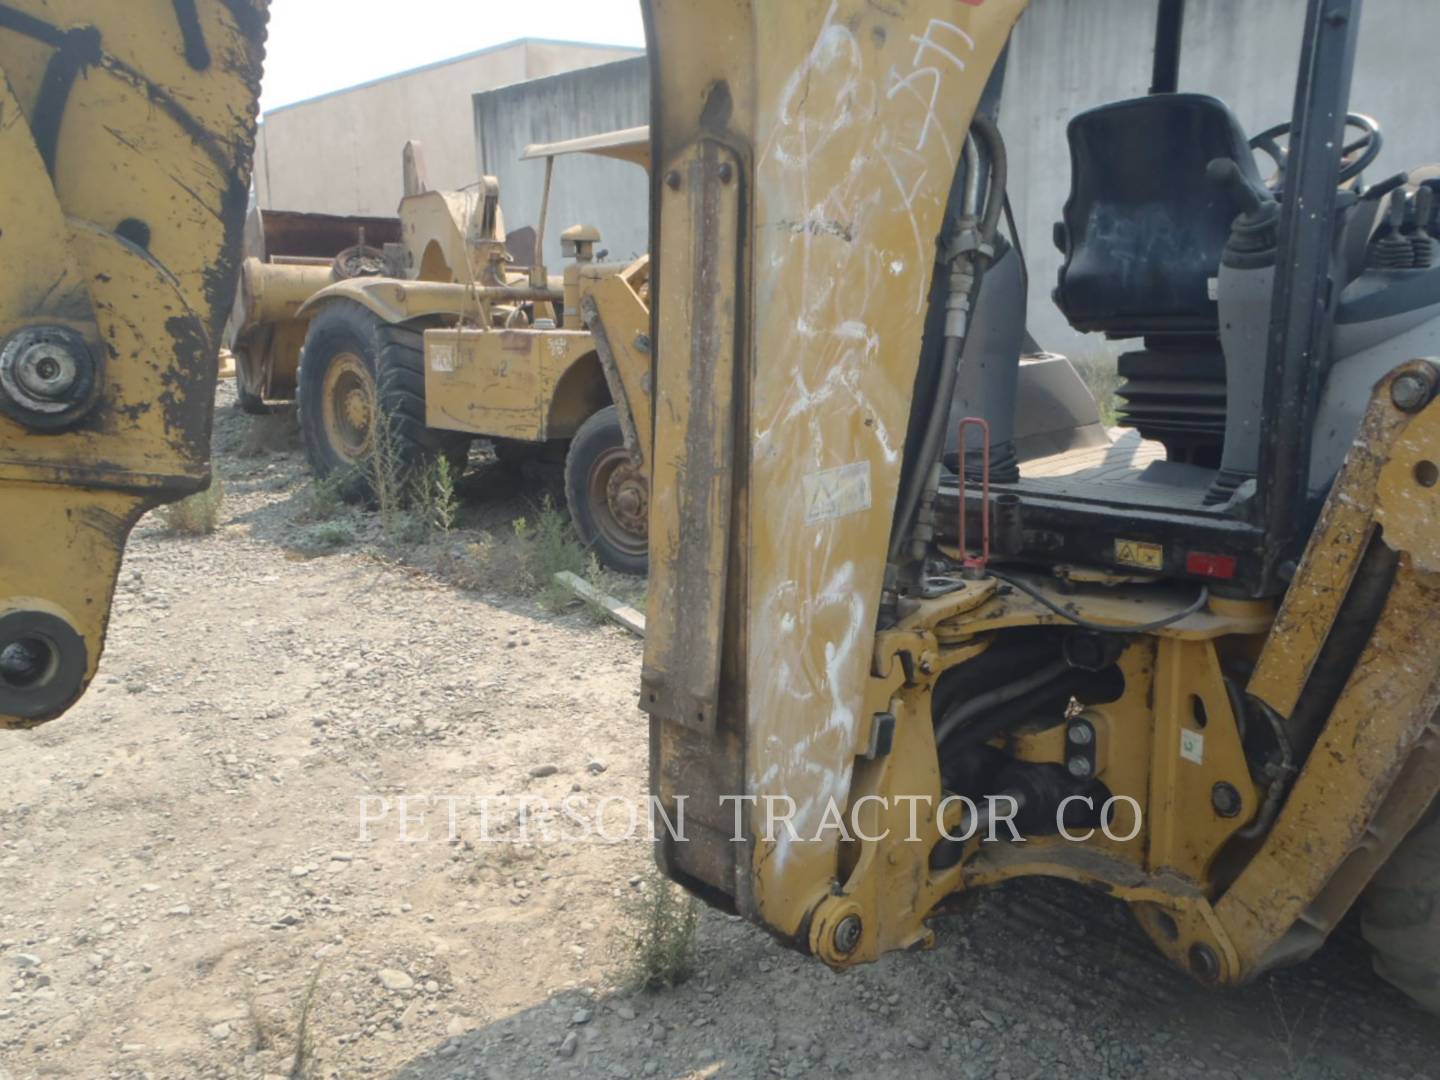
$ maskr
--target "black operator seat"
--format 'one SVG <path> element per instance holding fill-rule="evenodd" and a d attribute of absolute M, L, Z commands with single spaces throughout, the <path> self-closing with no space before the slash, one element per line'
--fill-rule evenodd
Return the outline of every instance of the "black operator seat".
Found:
<path fill-rule="evenodd" d="M 1217 305 L 1210 296 L 1209 280 L 1216 275 L 1233 220 L 1242 209 L 1231 190 L 1207 180 L 1206 167 L 1215 158 L 1231 158 L 1258 186 L 1261 182 L 1245 133 L 1225 103 L 1206 94 L 1157 94 L 1108 104 L 1074 115 L 1067 128 L 1072 166 L 1071 191 L 1055 238 L 1065 256 L 1054 298 L 1074 328 L 1115 338 L 1178 334 L 1215 335 L 1218 326 Z"/>

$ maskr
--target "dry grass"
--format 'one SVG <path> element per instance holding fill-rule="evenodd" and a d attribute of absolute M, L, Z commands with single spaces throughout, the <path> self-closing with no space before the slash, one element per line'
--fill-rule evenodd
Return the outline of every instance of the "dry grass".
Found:
<path fill-rule="evenodd" d="M 312 478 L 296 496 L 296 511 L 292 519 L 299 524 L 315 524 L 331 521 L 344 511 L 345 506 L 342 493 L 345 477 L 337 472 L 326 478 Z"/>
<path fill-rule="evenodd" d="M 619 600 L 626 591 L 624 579 L 601 564 L 597 556 L 592 552 L 586 560 L 585 579 L 603 594 Z M 584 599 L 583 602 L 590 619 L 597 624 L 607 622 L 611 615 L 604 605 L 590 599 Z"/>
<path fill-rule="evenodd" d="M 299 432 L 294 408 L 283 408 L 269 414 L 250 417 L 237 453 L 240 458 L 262 457 L 272 453 L 284 453 L 296 448 L 299 443 Z"/>
<path fill-rule="evenodd" d="M 314 1074 L 316 1036 L 314 1028 L 313 1013 L 320 975 L 323 969 L 323 965 L 316 967 L 308 980 L 297 1009 L 293 1061 L 288 1080 L 308 1080 Z"/>
<path fill-rule="evenodd" d="M 566 571 L 590 578 L 597 587 L 604 588 L 596 579 L 600 567 L 592 560 L 587 573 L 587 553 L 576 536 L 567 516 L 546 496 L 537 507 L 533 518 L 521 517 L 512 521 L 510 531 L 484 535 L 447 559 L 444 568 L 447 575 L 462 587 L 517 596 L 538 596 L 542 605 L 553 611 L 561 611 L 579 602 L 574 595 L 553 581 L 555 573 Z"/>
<path fill-rule="evenodd" d="M 356 541 L 357 535 L 354 527 L 349 520 L 335 519 L 319 523 L 305 530 L 304 537 L 309 546 L 324 549 L 333 549 L 348 546 Z"/>
<path fill-rule="evenodd" d="M 210 486 L 204 490 L 161 508 L 158 512 L 164 525 L 173 533 L 190 536 L 210 535 L 217 529 L 224 500 L 223 481 L 218 473 L 213 473 Z"/>
<path fill-rule="evenodd" d="M 567 515 L 556 508 L 552 500 L 547 496 L 542 503 L 533 525 L 523 518 L 516 521 L 516 535 L 526 547 L 531 576 L 539 589 L 541 605 L 552 611 L 561 611 L 577 603 L 573 593 L 554 581 L 555 574 L 566 571 L 584 577 L 586 569 L 586 552 L 575 533 Z"/>

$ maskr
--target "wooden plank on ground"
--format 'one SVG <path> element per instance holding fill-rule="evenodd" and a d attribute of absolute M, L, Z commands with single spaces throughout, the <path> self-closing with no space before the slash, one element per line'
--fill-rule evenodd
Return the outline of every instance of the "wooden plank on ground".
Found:
<path fill-rule="evenodd" d="M 645 616 L 633 607 L 623 603 L 596 588 L 588 582 L 568 571 L 562 571 L 554 574 L 554 580 L 587 602 L 597 605 L 605 611 L 610 619 L 643 639 L 645 633 Z"/>

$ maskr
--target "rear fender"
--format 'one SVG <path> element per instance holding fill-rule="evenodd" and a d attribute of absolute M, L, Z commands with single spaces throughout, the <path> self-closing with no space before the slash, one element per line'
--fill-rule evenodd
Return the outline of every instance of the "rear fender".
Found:
<path fill-rule="evenodd" d="M 457 317 L 471 311 L 477 319 L 482 316 L 478 303 L 471 299 L 466 286 L 455 283 L 408 281 L 386 278 L 352 278 L 334 283 L 314 293 L 296 312 L 296 318 L 312 318 L 321 305 L 337 300 L 348 300 L 361 305 L 386 323 L 400 324 L 419 318 L 439 315 Z"/>

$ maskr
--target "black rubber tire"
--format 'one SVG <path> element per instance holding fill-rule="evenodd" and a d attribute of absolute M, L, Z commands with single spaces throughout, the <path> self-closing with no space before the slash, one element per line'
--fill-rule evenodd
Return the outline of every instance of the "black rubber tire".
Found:
<path fill-rule="evenodd" d="M 373 496 L 368 469 L 353 465 L 332 445 L 327 435 L 321 408 L 327 369 L 340 356 L 348 352 L 360 358 L 374 383 L 377 404 L 389 423 L 390 434 L 402 474 L 413 474 L 429 466 L 442 454 L 450 460 L 457 481 L 468 456 L 469 436 L 426 428 L 425 424 L 423 333 L 428 324 L 420 321 L 399 325 L 387 323 L 359 304 L 346 300 L 330 301 L 311 321 L 301 355 L 297 391 L 297 409 L 306 455 L 314 473 L 323 479 L 341 473 L 340 492 L 349 501 L 363 501 Z"/>
<path fill-rule="evenodd" d="M 1440 1014 L 1440 798 L 1414 828 L 1369 885 L 1362 901 L 1362 933 L 1370 946 L 1376 973 L 1409 996 L 1420 1007 L 1433 1014 Z"/>
<path fill-rule="evenodd" d="M 566 456 L 564 484 L 566 500 L 576 532 L 584 544 L 594 552 L 601 564 L 619 572 L 643 576 L 648 573 L 648 550 L 642 552 L 628 551 L 612 542 L 597 523 L 596 512 L 588 493 L 591 471 L 603 456 L 625 444 L 616 406 L 611 405 L 596 412 L 583 423 L 572 440 Z"/>

